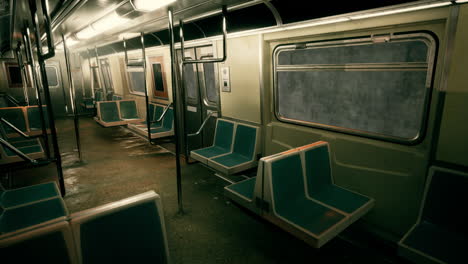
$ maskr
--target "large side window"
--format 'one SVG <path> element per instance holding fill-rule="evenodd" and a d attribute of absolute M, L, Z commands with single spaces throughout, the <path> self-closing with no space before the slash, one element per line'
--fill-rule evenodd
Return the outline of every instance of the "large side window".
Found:
<path fill-rule="evenodd" d="M 127 70 L 129 82 L 129 85 L 130 93 L 137 95 L 145 95 L 145 83 L 144 73 L 142 68 L 128 68 Z"/>
<path fill-rule="evenodd" d="M 277 117 L 281 121 L 305 125 L 400 142 L 413 142 L 419 140 L 425 127 L 436 45 L 431 35 L 420 33 L 397 34 L 386 37 L 370 37 L 319 42 L 281 45 L 274 50 L 275 110 Z"/>

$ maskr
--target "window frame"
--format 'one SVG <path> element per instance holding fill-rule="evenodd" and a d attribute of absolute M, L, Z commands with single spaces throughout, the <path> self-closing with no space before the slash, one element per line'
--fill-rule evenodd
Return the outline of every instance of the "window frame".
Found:
<path fill-rule="evenodd" d="M 164 65 L 164 57 L 162 56 L 152 56 L 154 57 L 149 57 L 149 66 L 151 74 L 151 79 L 152 81 L 151 86 L 153 98 L 158 99 L 168 100 L 169 99 L 167 83 L 166 77 L 166 73 Z M 159 64 L 161 67 L 162 85 L 163 83 L 163 91 L 160 91 L 156 90 L 156 84 L 155 86 L 156 81 L 153 69 L 153 64 Z"/>
<path fill-rule="evenodd" d="M 330 125 L 320 123 L 289 118 L 281 115 L 279 111 L 278 70 L 279 54 L 284 51 L 293 50 L 300 48 L 321 48 L 342 46 L 360 44 L 375 44 L 380 41 L 373 35 L 350 38 L 331 39 L 325 40 L 279 44 L 273 49 L 272 58 L 273 92 L 273 113 L 277 120 L 281 122 L 298 125 L 330 131 L 396 143 L 408 145 L 416 145 L 423 141 L 426 133 L 429 116 L 430 99 L 433 91 L 433 87 L 435 68 L 438 46 L 438 40 L 434 33 L 427 31 L 422 31 L 418 32 L 404 32 L 381 34 L 377 36 L 389 36 L 391 42 L 410 40 L 418 40 L 423 41 L 428 45 L 427 62 L 427 72 L 425 86 L 426 91 L 423 105 L 423 109 L 421 119 L 421 125 L 418 132 L 414 138 L 405 138 L 368 131 Z M 295 65 L 299 68 L 311 65 Z M 294 65 L 286 65 L 293 69 Z"/>
<path fill-rule="evenodd" d="M 45 68 L 49 67 L 54 69 L 57 77 L 57 85 L 55 86 L 51 86 L 48 84 L 49 89 L 55 89 L 60 88 L 61 84 L 61 75 L 59 75 L 60 73 L 58 67 L 55 65 L 50 64 L 46 64 L 45 67 Z M 50 79 L 48 78 L 47 78 L 48 80 Z"/>
<path fill-rule="evenodd" d="M 132 78 L 130 72 L 142 72 L 144 76 L 145 74 L 144 69 L 140 67 L 127 67 L 126 70 L 128 87 L 129 93 L 138 96 L 146 96 L 144 90 L 143 92 L 137 91 L 134 90 L 132 82 Z M 145 81 L 145 78 L 144 79 Z"/>
<path fill-rule="evenodd" d="M 23 88 L 23 84 L 24 80 L 22 70 L 20 66 L 17 63 L 13 62 L 4 62 L 4 67 L 6 75 L 6 78 L 8 82 L 8 88 Z M 12 83 L 10 69 L 10 68 L 14 67 L 17 67 L 19 70 L 21 81 L 20 83 Z M 27 88 L 31 88 L 31 79 L 29 75 L 29 71 L 27 70 L 26 69 L 27 74 L 26 75 L 26 86 Z"/>

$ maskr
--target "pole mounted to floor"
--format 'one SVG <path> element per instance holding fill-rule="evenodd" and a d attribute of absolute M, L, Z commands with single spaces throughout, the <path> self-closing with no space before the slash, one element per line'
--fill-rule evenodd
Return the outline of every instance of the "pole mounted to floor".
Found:
<path fill-rule="evenodd" d="M 74 85 L 72 77 L 70 62 L 69 50 L 67 48 L 66 40 L 63 34 L 62 35 L 62 40 L 64 51 L 64 55 L 66 64 L 67 72 L 69 87 L 70 100 L 71 106 L 73 112 L 74 120 L 74 128 L 75 132 L 76 144 L 78 152 L 79 161 L 82 162 L 82 156 L 80 140 L 79 125 L 79 116 L 77 112 L 76 102 L 75 91 Z"/>
<path fill-rule="evenodd" d="M 39 21 L 36 2 L 35 0 L 30 0 L 29 2 L 31 14 L 32 25 L 32 29 L 34 33 L 40 71 L 41 80 L 47 107 L 47 112 L 48 116 L 55 161 L 56 164 L 60 190 L 63 197 L 66 193 L 62 168 L 62 162 L 58 142 L 53 111 L 53 107 L 49 88 L 46 70 L 45 61 L 46 60 L 55 56 L 55 48 L 53 44 L 49 13 L 47 9 L 46 0 L 41 0 L 41 4 L 47 43 L 48 52 L 43 54 L 42 48 L 41 37 L 39 25 Z"/>
<path fill-rule="evenodd" d="M 177 101 L 177 88 L 176 71 L 176 67 L 177 63 L 175 57 L 174 35 L 173 14 L 172 8 L 168 10 L 169 26 L 170 47 L 171 63 L 171 69 L 172 91 L 173 96 L 172 100 L 173 104 L 174 122 L 175 145 L 176 167 L 177 192 L 179 213 L 183 214 L 182 191 L 181 175 L 180 156 L 179 128 L 178 119 L 178 115 L 179 111 Z"/>

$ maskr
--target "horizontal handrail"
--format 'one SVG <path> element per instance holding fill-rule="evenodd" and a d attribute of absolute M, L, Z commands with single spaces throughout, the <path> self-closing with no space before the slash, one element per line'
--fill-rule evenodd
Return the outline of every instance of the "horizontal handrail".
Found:
<path fill-rule="evenodd" d="M 40 163 L 36 160 L 29 157 L 24 153 L 18 149 L 2 138 L 0 138 L 0 144 L 1 144 L 6 147 L 12 151 L 24 160 L 29 162 L 35 165 L 39 164 Z"/>
<path fill-rule="evenodd" d="M 214 116 L 212 115 L 219 113 L 216 111 L 210 111 L 209 113 L 198 130 L 197 132 L 189 134 L 186 135 L 189 136 L 194 136 L 199 135 L 208 121 L 210 117 Z"/>
<path fill-rule="evenodd" d="M 164 117 L 166 113 L 172 104 L 172 101 L 171 103 L 167 105 L 163 111 L 163 112 L 159 119 L 155 121 L 150 122 L 152 123 L 156 123 L 161 121 Z"/>
<path fill-rule="evenodd" d="M 20 135 L 25 138 L 29 139 L 42 136 L 43 135 L 31 136 L 30 136 L 26 134 L 18 128 L 3 118 L 0 118 L 0 121 L 8 126 L 14 130 Z"/>
<path fill-rule="evenodd" d="M 222 20 L 223 42 L 223 55 L 221 58 L 205 59 L 193 60 L 195 59 L 187 59 L 183 57 L 183 54 L 185 54 L 184 45 L 183 25 L 183 21 L 181 20 L 179 21 L 179 25 L 180 39 L 181 45 L 182 63 L 185 64 L 206 63 L 210 63 L 223 62 L 226 60 L 227 56 L 227 34 L 226 23 L 227 7 L 223 4 L 222 11 Z"/>

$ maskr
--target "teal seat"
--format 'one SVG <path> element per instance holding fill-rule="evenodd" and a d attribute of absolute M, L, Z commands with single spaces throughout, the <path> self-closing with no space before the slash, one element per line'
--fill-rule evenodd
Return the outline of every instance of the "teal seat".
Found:
<path fill-rule="evenodd" d="M 103 92 L 101 91 L 95 91 L 95 100 L 96 102 L 101 101 L 105 101 Z"/>
<path fill-rule="evenodd" d="M 119 101 L 120 111 L 120 115 L 123 120 L 134 119 L 139 119 L 138 112 L 136 104 L 137 103 L 133 100 L 127 100 L 125 101 Z"/>
<path fill-rule="evenodd" d="M 174 135 L 173 134 L 173 130 L 174 116 L 173 109 L 169 108 L 163 118 L 162 122 L 162 126 L 158 128 L 153 128 L 149 131 L 151 131 L 151 137 L 153 138 L 157 138 Z"/>
<path fill-rule="evenodd" d="M 52 199 L 20 206 L 4 209 L 3 214 L 0 215 L 0 235 L 35 226 L 53 220 L 64 220 L 68 213 L 62 198 L 52 198 Z"/>
<path fill-rule="evenodd" d="M 76 252 L 74 245 L 70 227 L 67 221 L 61 221 L 59 222 L 39 227 L 29 231 L 3 238 L 0 235 L 0 255 L 2 260 L 6 260 L 5 263 L 49 263 L 53 264 L 70 263 L 76 263 Z M 11 262 L 8 262 L 8 260 L 15 260 Z"/>
<path fill-rule="evenodd" d="M 257 140 L 258 128 L 241 124 L 238 124 L 236 128 L 232 152 L 221 156 L 214 157 L 208 160 L 208 166 L 209 166 L 225 174 L 233 174 L 256 166 L 256 162 L 255 158 L 257 146 Z"/>
<path fill-rule="evenodd" d="M 158 195 L 151 191 L 113 203 L 77 213 L 71 216 L 70 222 L 77 246 L 80 263 L 167 263 L 169 258 L 166 234 L 162 207 L 160 199 Z"/>
<path fill-rule="evenodd" d="M 113 94 L 115 95 L 112 95 L 112 100 L 115 101 L 122 100 L 122 96 L 117 95 Z"/>
<path fill-rule="evenodd" d="M 56 197 L 60 197 L 60 193 L 55 183 L 53 182 L 49 182 L 47 183 L 40 184 L 9 190 L 5 190 L 0 184 L 0 206 L 4 208 L 9 208 L 36 202 L 46 199 Z"/>
<path fill-rule="evenodd" d="M 117 101 L 103 101 L 97 103 L 97 115 L 94 119 L 100 124 L 105 127 L 118 126 L 128 124 L 126 121 L 121 119 L 119 113 L 118 104 L 117 106 Z"/>
<path fill-rule="evenodd" d="M 256 180 L 256 177 L 253 177 L 234 184 L 230 185 L 226 187 L 225 188 L 230 191 L 237 194 L 240 197 L 246 200 L 247 201 L 252 202 L 254 198 L 254 192 Z"/>
<path fill-rule="evenodd" d="M 308 196 L 321 202 L 331 206 L 347 214 L 352 214 L 366 206 L 371 202 L 370 198 L 335 185 L 332 177 L 330 156 L 328 143 L 322 141 L 314 144 L 310 147 L 303 149 L 302 150 L 304 156 L 307 182 L 306 184 Z"/>
<path fill-rule="evenodd" d="M 301 159 L 299 152 L 289 154 L 280 156 L 269 161 L 269 167 L 271 174 L 271 185 L 273 205 L 273 210 L 274 214 L 287 223 L 314 237 L 319 239 L 324 236 L 326 232 L 334 227 L 344 220 L 346 216 L 338 212 L 315 201 L 308 199 L 305 194 L 304 181 Z"/>
<path fill-rule="evenodd" d="M 0 111 L 0 118 L 3 118 L 10 123 L 23 132 L 27 133 L 27 127 L 25 117 L 23 111 L 23 107 L 10 107 L 6 108 L 1 108 Z M 8 134 L 13 134 L 17 135 L 17 134 L 12 128 L 5 126 L 4 125 L 5 132 Z"/>
<path fill-rule="evenodd" d="M 0 137 L 15 148 L 24 154 L 33 159 L 42 158 L 44 154 L 40 141 L 36 138 L 27 139 L 23 137 L 10 138 L 6 134 L 3 124 L 0 124 Z M 2 144 L 0 144 L 0 164 L 6 164 L 21 161 L 23 161 L 23 159 L 10 149 Z"/>
<path fill-rule="evenodd" d="M 226 154 L 231 152 L 234 130 L 234 123 L 230 121 L 222 119 L 217 120 L 213 145 L 210 147 L 194 150 L 190 153 L 192 158 L 208 165 L 208 159 L 218 156 Z"/>
<path fill-rule="evenodd" d="M 425 195 L 422 201 L 420 214 L 416 223 L 399 242 L 398 254 L 416 263 L 466 263 L 466 245 L 468 245 L 468 230 L 465 218 L 458 215 L 468 201 L 467 188 L 468 190 L 468 174 L 446 169 L 436 167 L 432 167 L 426 184 Z"/>
<path fill-rule="evenodd" d="M 150 125 L 153 127 L 161 127 L 162 125 L 162 121 L 157 122 L 157 121 L 161 116 L 164 110 L 164 107 L 157 105 L 156 105 L 154 109 L 154 113 L 152 117 L 151 122 L 155 122 Z"/>
<path fill-rule="evenodd" d="M 28 106 L 26 109 L 27 113 L 27 116 L 29 124 L 29 130 L 32 131 L 38 131 L 42 130 L 42 126 L 41 117 L 38 106 Z M 49 129 L 49 122 L 47 112 L 47 106 L 42 106 L 43 110 L 46 128 L 47 129 Z"/>

